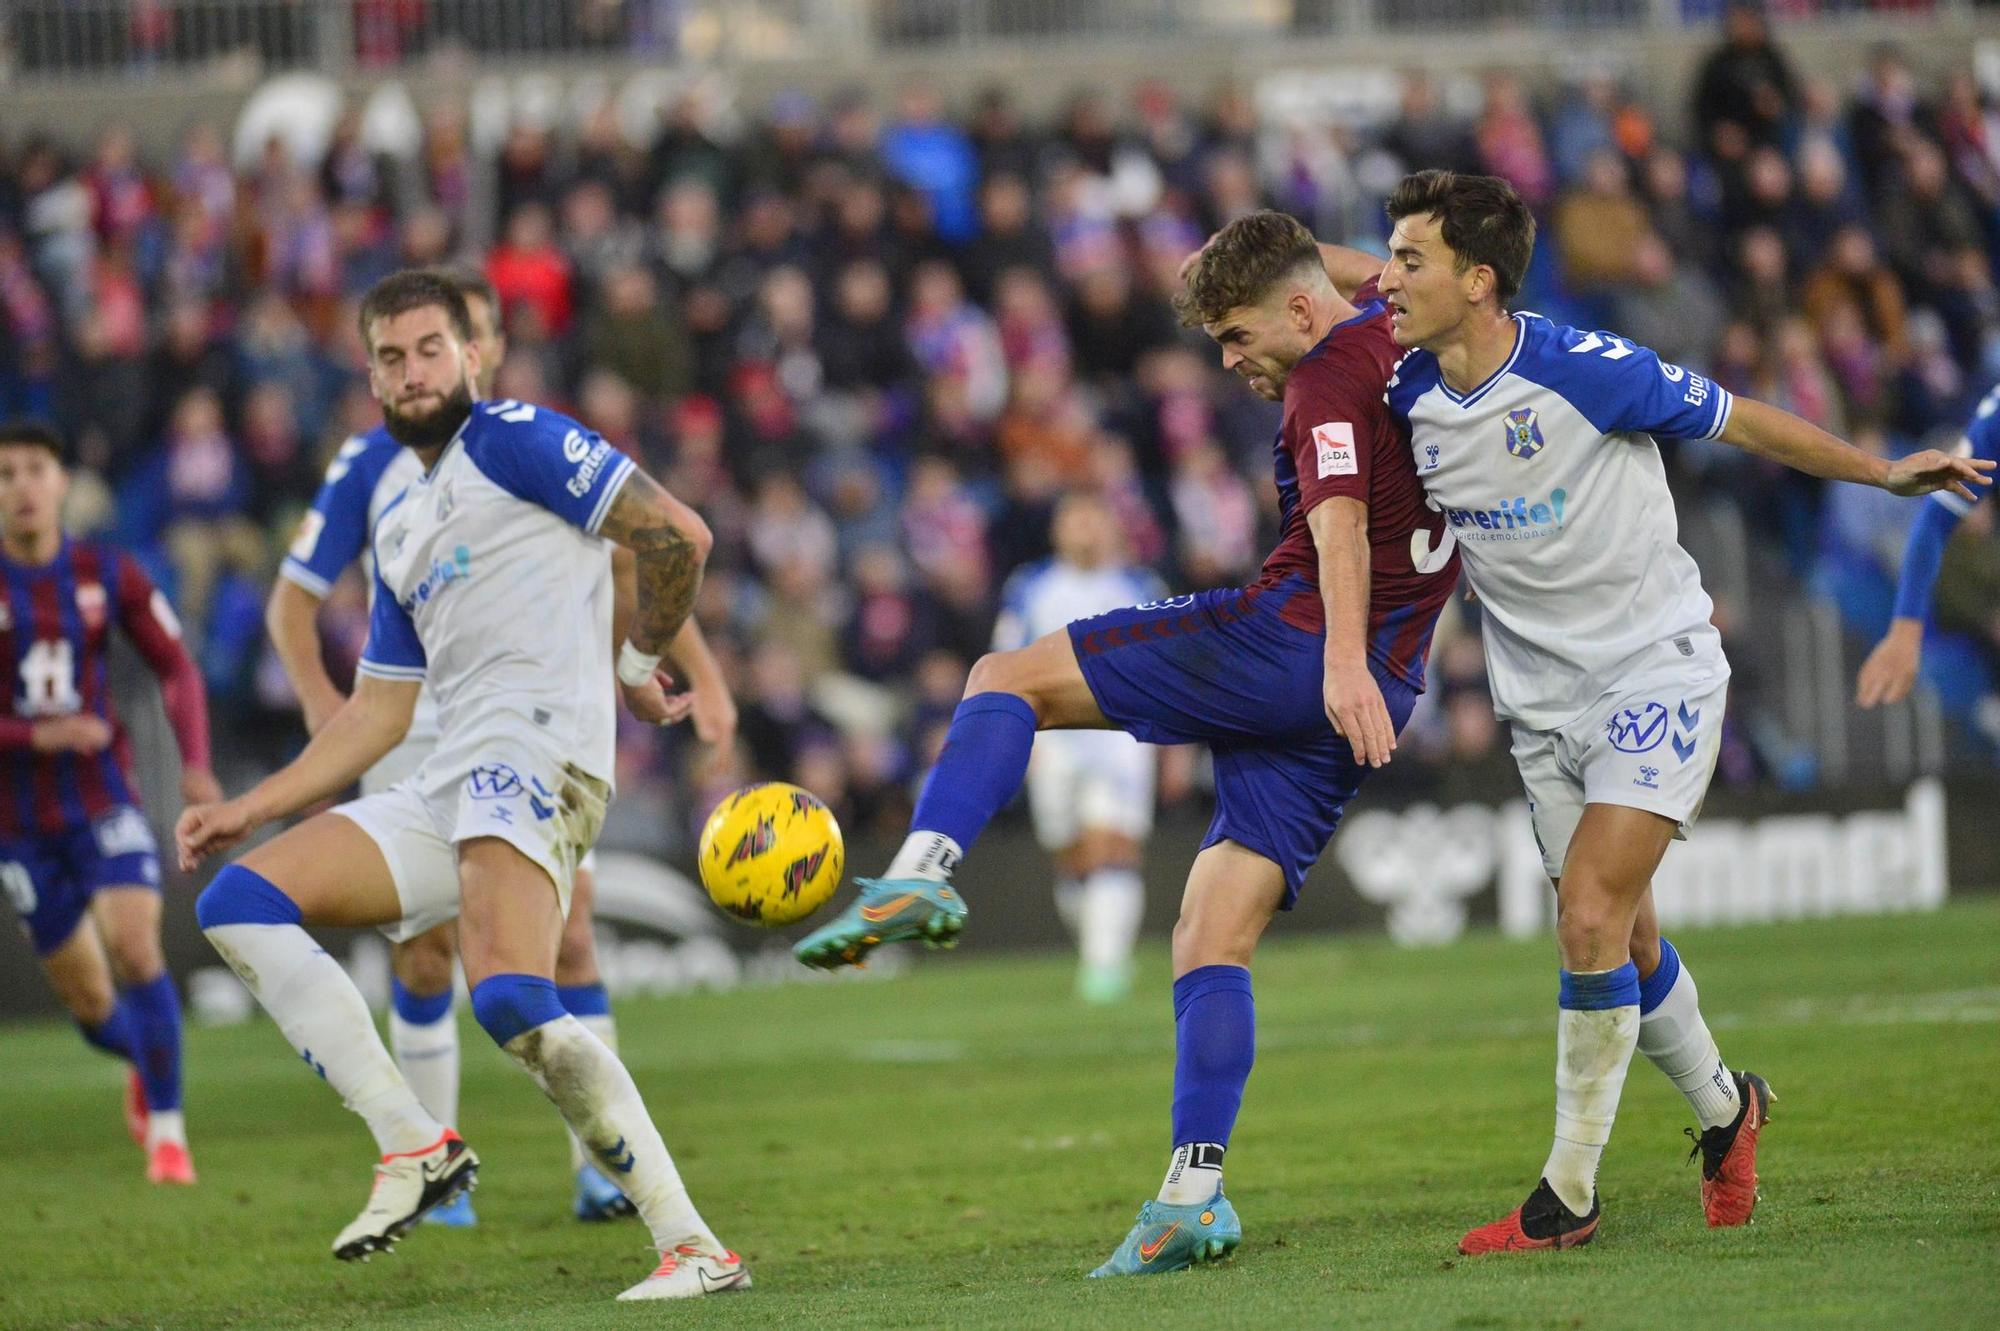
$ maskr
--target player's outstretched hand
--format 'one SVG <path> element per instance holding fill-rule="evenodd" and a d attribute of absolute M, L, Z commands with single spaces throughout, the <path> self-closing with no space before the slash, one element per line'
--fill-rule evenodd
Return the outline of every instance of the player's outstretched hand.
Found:
<path fill-rule="evenodd" d="M 637 686 L 620 685 L 629 710 L 639 720 L 662 726 L 676 724 L 688 717 L 694 706 L 694 699 L 691 693 L 670 694 L 666 689 L 675 681 L 663 670 L 657 670 L 651 679 Z"/>
<path fill-rule="evenodd" d="M 1396 744 L 1394 728 L 1379 686 L 1364 664 L 1337 664 L 1329 662 L 1325 669 L 1323 696 L 1327 715 L 1336 733 L 1346 738 L 1357 758 L 1371 768 L 1379 768 L 1389 762 Z"/>
<path fill-rule="evenodd" d="M 1946 490 L 1968 501 L 1977 499 L 1976 486 L 1992 486 L 1995 461 L 1961 457 L 1931 449 L 1912 453 L 1892 463 L 1883 487 L 1901 496 L 1914 496 Z"/>
<path fill-rule="evenodd" d="M 113 731 L 109 723 L 99 716 L 89 713 L 76 713 L 35 722 L 31 741 L 35 749 L 42 752 L 73 752 L 88 755 L 98 753 L 110 745 L 113 739 Z"/>
<path fill-rule="evenodd" d="M 1908 629 L 1899 621 L 1875 647 L 1864 661 L 1857 678 L 1856 704 L 1863 709 L 1901 701 L 1909 695 L 1918 673 L 1921 653 L 1921 629 L 1918 625 Z"/>
<path fill-rule="evenodd" d="M 185 809 L 176 824 L 175 836 L 179 865 L 183 872 L 192 871 L 204 857 L 237 845 L 255 829 L 256 822 L 241 800 L 228 800 L 217 803 L 195 805 Z"/>

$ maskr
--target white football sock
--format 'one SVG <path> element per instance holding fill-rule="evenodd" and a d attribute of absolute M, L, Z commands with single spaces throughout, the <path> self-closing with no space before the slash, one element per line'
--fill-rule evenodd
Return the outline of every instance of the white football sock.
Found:
<path fill-rule="evenodd" d="M 616 1056 L 619 1049 L 615 1018 L 609 1012 L 602 1014 L 588 1014 L 576 1018 Z M 571 1152 L 571 1168 L 573 1173 L 591 1160 L 590 1155 L 573 1129 L 568 1134 Z"/>
<path fill-rule="evenodd" d="M 1637 1004 L 1597 1010 L 1559 1009 L 1555 1141 L 1542 1173 L 1565 1205 L 1579 1217 L 1591 1210 L 1599 1159 L 1610 1135 L 1629 1062 L 1636 1045 L 1639 1021 Z"/>
<path fill-rule="evenodd" d="M 1081 959 L 1085 966 L 1106 969 L 1128 965 L 1136 942 L 1144 908 L 1143 879 L 1134 868 L 1101 868 L 1084 880 L 1079 913 L 1079 939 Z"/>
<path fill-rule="evenodd" d="M 422 1150 L 440 1139 L 445 1127 L 424 1109 L 385 1048 L 364 999 L 344 970 L 298 925 L 227 924 L 205 930 L 207 938 L 260 1002 L 301 1057 L 339 1093 L 347 1107 L 363 1117 L 383 1154 Z"/>
<path fill-rule="evenodd" d="M 718 1256 L 725 1251 L 695 1207 L 628 1071 L 606 1045 L 576 1018 L 566 1014 L 514 1037 L 504 1048 L 533 1077 L 573 1129 L 591 1146 L 593 1161 L 633 1202 L 649 1229 L 655 1246 L 664 1252 L 685 1243 Z"/>
<path fill-rule="evenodd" d="M 1196 1205 L 1211 1200 L 1222 1187 L 1222 1164 L 1225 1148 L 1219 1143 L 1184 1143 L 1176 1148 L 1170 1157 L 1170 1163 L 1157 1200 L 1174 1205 Z"/>
<path fill-rule="evenodd" d="M 1699 1010 L 1697 988 L 1684 963 L 1661 1004 L 1640 1019 L 1637 1047 L 1684 1094 L 1703 1128 L 1729 1125 L 1736 1117 L 1742 1105 L 1734 1076 L 1719 1056 L 1717 1045 Z"/>
<path fill-rule="evenodd" d="M 1055 881 L 1054 896 L 1056 911 L 1060 921 L 1073 937 L 1081 935 L 1081 919 L 1082 881 L 1063 873 Z"/>
<path fill-rule="evenodd" d="M 399 1068 L 426 1111 L 445 1125 L 456 1127 L 459 1121 L 460 1045 L 455 1006 L 433 1023 L 415 1023 L 406 1019 L 392 1007 L 389 1016 L 390 1046 Z"/>
<path fill-rule="evenodd" d="M 961 847 L 951 838 L 940 833 L 919 830 L 910 833 L 883 876 L 887 879 L 920 879 L 933 882 L 948 882 L 963 853 Z"/>
<path fill-rule="evenodd" d="M 183 1111 L 169 1110 L 149 1111 L 147 1119 L 145 1147 L 149 1152 L 163 1142 L 169 1142 L 183 1146 L 187 1144 L 186 1140 Z"/>

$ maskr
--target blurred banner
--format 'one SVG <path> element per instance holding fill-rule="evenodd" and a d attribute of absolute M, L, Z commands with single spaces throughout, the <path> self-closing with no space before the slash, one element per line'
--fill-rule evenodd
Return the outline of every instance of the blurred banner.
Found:
<path fill-rule="evenodd" d="M 1824 792 L 1811 796 L 1716 796 L 1687 843 L 1671 849 L 1654 888 L 1665 924 L 1717 924 L 1936 909 L 1952 890 L 2000 886 L 2000 841 L 1989 834 L 1991 783 L 1922 780 L 1904 790 Z M 1446 804 L 1361 801 L 1308 881 L 1297 909 L 1273 927 L 1275 937 L 1302 930 L 1382 931 L 1410 946 L 1446 944 L 1470 927 L 1495 926 L 1515 937 L 1547 934 L 1554 902 L 1521 801 Z M 597 889 L 600 964 L 613 993 L 662 993 L 791 982 L 832 982 L 791 962 L 788 946 L 797 932 L 749 929 L 716 912 L 690 875 L 642 854 L 604 854 Z M 1050 866 L 1021 819 L 1011 815 L 994 824 L 959 878 L 975 908 L 964 951 L 1061 948 L 1068 944 L 1053 908 Z M 211 952 L 193 922 L 194 881 L 172 881 L 164 935 L 167 955 L 197 1021 L 232 1021 L 251 1016 L 250 997 Z M 1207 824 L 1197 810 L 1165 814 L 1147 852 L 1148 933 L 1160 937 L 1172 926 L 1188 864 Z M 18 935 L 0 944 L 0 1019 L 59 1015 L 30 951 Z M 328 931 L 323 937 L 377 1007 L 386 1001 L 389 972 L 387 943 L 370 931 Z M 849 846 L 850 866 L 865 871 L 886 862 L 894 846 L 862 840 Z M 909 956 L 883 955 L 860 979 L 881 979 L 912 963 Z"/>

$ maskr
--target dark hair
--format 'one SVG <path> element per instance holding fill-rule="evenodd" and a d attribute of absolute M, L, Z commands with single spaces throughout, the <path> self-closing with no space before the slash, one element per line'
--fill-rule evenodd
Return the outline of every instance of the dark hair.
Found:
<path fill-rule="evenodd" d="M 432 306 L 443 309 L 454 330 L 463 341 L 470 342 L 472 335 L 470 316 L 461 289 L 451 278 L 437 271 L 426 269 L 404 269 L 382 278 L 367 291 L 360 305 L 358 322 L 364 345 L 372 349 L 371 325 L 377 320 Z"/>
<path fill-rule="evenodd" d="M 1438 217 L 1443 241 L 1455 254 L 1455 271 L 1462 273 L 1475 264 L 1491 267 L 1502 307 L 1518 293 L 1531 258 L 1536 232 L 1535 219 L 1510 183 L 1498 177 L 1464 174 L 1432 169 L 1405 176 L 1386 202 L 1385 210 L 1392 223 L 1417 215 Z"/>
<path fill-rule="evenodd" d="M 438 266 L 434 271 L 457 289 L 463 299 L 480 298 L 497 322 L 502 307 L 496 290 L 482 270 L 470 264 L 450 264 Z"/>
<path fill-rule="evenodd" d="M 66 448 L 62 437 L 53 427 L 38 421 L 18 419 L 0 423 L 0 447 L 13 446 L 39 447 L 49 452 L 59 465 L 66 463 Z"/>
<path fill-rule="evenodd" d="M 1187 272 L 1183 289 L 1173 301 L 1184 326 L 1216 322 L 1231 310 L 1260 302 L 1277 282 L 1305 267 L 1323 273 L 1323 262 L 1313 235 L 1295 218 L 1277 211 L 1257 211 L 1229 223 L 1208 242 Z"/>

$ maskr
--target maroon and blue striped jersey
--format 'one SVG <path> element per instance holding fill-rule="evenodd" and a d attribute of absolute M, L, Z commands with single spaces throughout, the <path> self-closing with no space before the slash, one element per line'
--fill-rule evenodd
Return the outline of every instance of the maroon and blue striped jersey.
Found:
<path fill-rule="evenodd" d="M 109 694 L 107 659 L 110 628 L 116 623 L 159 679 L 185 768 L 209 765 L 206 706 L 198 671 L 181 643 L 179 625 L 166 599 L 127 555 L 92 543 L 65 538 L 54 561 L 34 567 L 0 556 L 6 596 L 0 602 L 0 652 L 14 669 L 0 723 L 0 840 L 61 834 L 136 802 L 130 775 L 130 742 Z M 112 726 L 113 742 L 98 753 L 38 752 L 31 741 L 36 722 L 77 713 L 95 714 Z"/>

